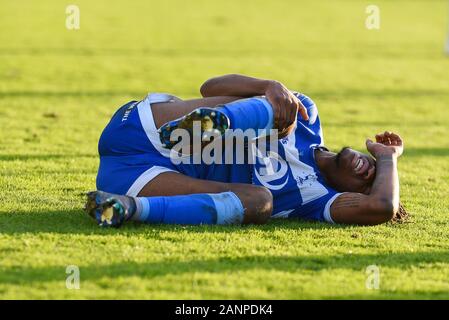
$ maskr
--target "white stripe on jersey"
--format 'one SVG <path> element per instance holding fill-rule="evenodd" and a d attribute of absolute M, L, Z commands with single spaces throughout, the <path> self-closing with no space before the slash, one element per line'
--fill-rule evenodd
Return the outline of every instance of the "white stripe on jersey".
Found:
<path fill-rule="evenodd" d="M 296 137 L 295 132 L 288 136 L 288 140 L 287 144 L 283 145 L 285 152 L 286 161 L 289 165 L 291 171 L 294 178 L 297 182 L 297 185 L 301 195 L 303 201 L 302 204 L 306 204 L 323 196 L 328 194 L 328 190 L 318 181 L 317 176 L 313 168 L 305 163 L 301 162 L 299 159 L 300 156 L 298 150 L 295 145 L 296 141 Z"/>

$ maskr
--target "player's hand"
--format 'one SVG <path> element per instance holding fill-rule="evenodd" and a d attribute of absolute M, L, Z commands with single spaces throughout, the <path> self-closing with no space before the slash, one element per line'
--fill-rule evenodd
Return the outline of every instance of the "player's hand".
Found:
<path fill-rule="evenodd" d="M 274 127 L 280 131 L 280 135 L 286 135 L 290 133 L 296 123 L 298 111 L 304 120 L 308 120 L 307 110 L 293 93 L 288 90 L 284 85 L 277 81 L 270 81 L 265 91 L 265 95 L 267 99 L 273 107 L 274 111 Z"/>
<path fill-rule="evenodd" d="M 383 133 L 375 135 L 376 143 L 369 139 L 367 139 L 366 144 L 367 150 L 376 158 L 385 155 L 392 155 L 396 157 L 400 157 L 402 155 L 404 147 L 403 141 L 400 136 L 396 134 L 391 132 L 386 131 Z"/>

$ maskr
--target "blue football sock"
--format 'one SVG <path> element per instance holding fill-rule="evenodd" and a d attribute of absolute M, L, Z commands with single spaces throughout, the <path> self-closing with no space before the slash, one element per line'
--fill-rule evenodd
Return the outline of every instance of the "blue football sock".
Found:
<path fill-rule="evenodd" d="M 272 106 L 269 103 L 265 98 L 250 98 L 239 100 L 220 106 L 218 109 L 228 116 L 230 120 L 230 129 L 240 129 L 244 131 L 248 129 L 252 129 L 258 132 L 258 130 L 266 130 L 267 134 L 269 134 L 269 130 L 273 128 L 273 124 L 274 118 Z"/>
<path fill-rule="evenodd" d="M 145 197 L 134 197 L 137 209 L 130 220 L 156 224 L 162 223 L 167 224 L 188 224 L 192 225 L 207 224 L 237 224 L 242 223 L 244 214 L 244 209 L 240 200 L 233 192 L 226 192 L 217 194 L 200 194 L 169 196 Z"/>

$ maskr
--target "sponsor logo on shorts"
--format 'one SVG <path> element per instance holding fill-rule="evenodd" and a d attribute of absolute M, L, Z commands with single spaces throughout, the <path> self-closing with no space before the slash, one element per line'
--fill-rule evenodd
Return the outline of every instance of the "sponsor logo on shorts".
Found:
<path fill-rule="evenodd" d="M 133 103 L 125 109 L 124 113 L 121 120 L 123 122 L 127 120 L 128 120 L 128 118 L 132 110 L 137 104 L 137 102 L 135 102 Z"/>

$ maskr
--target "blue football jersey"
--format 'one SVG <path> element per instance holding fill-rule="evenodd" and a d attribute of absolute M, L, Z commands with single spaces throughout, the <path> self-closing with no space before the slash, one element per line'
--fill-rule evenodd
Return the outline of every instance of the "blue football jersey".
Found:
<path fill-rule="evenodd" d="M 171 158 L 170 151 L 164 148 L 160 141 L 151 110 L 151 104 L 173 100 L 178 98 L 167 94 L 150 94 L 143 100 L 138 102 L 134 101 L 127 103 L 116 112 L 104 130 L 99 141 L 100 164 L 97 177 L 97 189 L 113 193 L 137 196 L 141 189 L 156 176 L 167 171 L 177 172 L 195 178 L 231 183 L 245 183 L 265 186 L 272 192 L 274 200 L 273 217 L 293 217 L 332 222 L 328 209 L 338 193 L 326 185 L 314 161 L 314 150 L 323 145 L 323 136 L 316 106 L 311 99 L 301 94 L 296 95 L 307 109 L 309 117 L 309 122 L 298 118 L 294 132 L 284 139 L 277 141 L 277 154 L 264 155 L 255 159 L 253 163 L 231 164 L 227 163 L 195 164 L 191 160 L 184 163 L 174 163 Z"/>
<path fill-rule="evenodd" d="M 339 193 L 327 185 L 317 166 L 314 158 L 316 149 L 322 147 L 324 143 L 322 130 L 317 108 L 313 101 L 303 94 L 295 94 L 306 108 L 309 116 L 308 122 L 304 120 L 298 115 L 295 131 L 285 138 L 278 141 L 278 154 L 273 154 L 269 157 L 258 157 L 253 169 L 253 184 L 265 186 L 272 192 L 274 200 L 274 217 L 295 217 L 332 222 L 330 215 L 330 206 Z"/>

